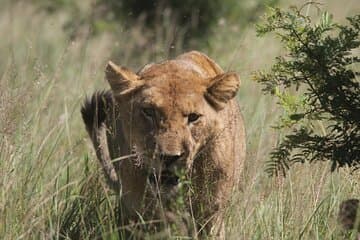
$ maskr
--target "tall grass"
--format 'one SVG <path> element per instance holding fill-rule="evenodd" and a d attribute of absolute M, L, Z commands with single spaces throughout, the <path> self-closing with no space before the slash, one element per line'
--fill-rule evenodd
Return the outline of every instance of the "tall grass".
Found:
<path fill-rule="evenodd" d="M 64 10 L 50 15 L 23 1 L 2 1 L 0 13 L 0 127 L 0 239 L 41 239 L 69 237 L 91 239 L 96 235 L 108 239 L 118 239 L 116 212 L 116 199 L 101 178 L 101 171 L 80 118 L 79 110 L 82 99 L 96 89 L 103 89 L 108 87 L 103 80 L 103 71 L 106 61 L 113 57 L 116 62 L 132 67 L 139 67 L 149 61 L 160 60 L 168 57 L 170 44 L 174 44 L 171 32 L 165 24 L 157 30 L 158 38 L 150 45 L 143 42 L 142 35 L 145 30 L 140 22 L 131 29 L 125 29 L 119 34 L 104 33 L 93 37 L 87 25 L 82 25 L 73 39 L 63 32 L 63 24 L 72 16 Z M 227 236 L 231 239 L 336 239 L 345 238 L 336 221 L 336 215 L 339 202 L 347 198 L 359 196 L 360 190 L 357 184 L 360 178 L 358 173 L 350 174 L 346 169 L 330 174 L 328 165 L 324 164 L 299 166 L 292 169 L 287 178 L 268 178 L 263 171 L 268 151 L 276 144 L 277 133 L 269 128 L 276 118 L 277 108 L 274 100 L 261 94 L 260 87 L 251 81 L 251 71 L 270 66 L 273 57 L 282 52 L 279 43 L 271 38 L 256 39 L 253 26 L 230 26 L 223 23 L 217 27 L 215 35 L 209 39 L 203 50 L 225 68 L 240 72 L 242 83 L 239 98 L 246 121 L 248 153 L 242 184 L 234 195 L 228 218 Z M 360 10 L 356 0 L 345 3 L 338 1 L 330 1 L 322 7 L 333 13 L 337 21 Z M 181 36 L 175 42 L 175 54 L 181 52 Z M 81 14 L 87 14 L 88 6 L 83 6 Z M 308 13 L 316 16 L 316 10 L 312 8 Z"/>

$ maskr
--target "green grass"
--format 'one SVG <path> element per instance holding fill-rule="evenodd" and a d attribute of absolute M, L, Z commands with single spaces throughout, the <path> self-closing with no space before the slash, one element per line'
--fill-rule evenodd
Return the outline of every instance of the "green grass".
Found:
<path fill-rule="evenodd" d="M 121 34 L 106 33 L 90 38 L 87 25 L 81 26 L 74 39 L 69 39 L 61 26 L 72 16 L 63 10 L 50 16 L 24 1 L 2 1 L 0 13 L 0 127 L 0 239 L 44 239 L 61 237 L 61 227 L 74 235 L 79 234 L 90 239 L 96 233 L 107 239 L 119 239 L 118 235 L 114 233 L 117 226 L 115 198 L 102 180 L 100 168 L 80 117 L 79 109 L 83 98 L 97 89 L 109 88 L 103 77 L 104 64 L 111 58 L 118 63 L 136 69 L 147 62 L 167 58 L 171 34 L 164 25 L 155 30 L 159 37 L 151 44 L 146 44 L 141 36 L 145 30 L 140 23 L 130 29 L 120 30 Z M 297 166 L 290 171 L 287 178 L 268 178 L 264 171 L 268 153 L 276 143 L 279 134 L 270 128 L 276 119 L 277 107 L 273 99 L 261 94 L 260 86 L 251 81 L 251 73 L 255 70 L 270 67 L 273 57 L 282 52 L 279 43 L 273 38 L 256 38 L 253 26 L 229 26 L 225 24 L 216 28 L 216 34 L 209 39 L 204 51 L 224 68 L 239 71 L 242 83 L 238 97 L 245 117 L 247 133 L 248 153 L 242 184 L 234 195 L 228 218 L 227 233 L 230 239 L 340 239 L 345 238 L 336 220 L 338 206 L 341 201 L 350 197 L 358 197 L 360 193 L 358 185 L 360 176 L 357 172 L 351 175 L 344 169 L 331 174 L 327 164 Z M 336 20 L 344 21 L 344 17 L 360 10 L 356 0 L 344 2 L 330 1 L 322 7 L 333 13 Z M 181 36 L 175 44 L 175 53 L 181 53 Z M 85 3 L 81 14 L 87 14 L 88 7 Z M 316 10 L 310 7 L 309 14 L 316 15 Z"/>

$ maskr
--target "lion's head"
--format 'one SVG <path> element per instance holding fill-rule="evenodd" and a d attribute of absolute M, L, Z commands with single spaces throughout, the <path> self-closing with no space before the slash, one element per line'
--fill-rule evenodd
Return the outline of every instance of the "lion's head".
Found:
<path fill-rule="evenodd" d="M 175 59 L 145 66 L 137 74 L 128 69 L 109 62 L 106 69 L 106 78 L 110 85 L 115 99 L 119 104 L 125 138 L 141 157 L 144 165 L 155 169 L 159 173 L 167 177 L 161 178 L 164 184 L 172 184 L 176 183 L 176 178 L 170 176 L 174 169 L 191 169 L 193 162 L 201 150 L 222 127 L 220 120 L 222 111 L 236 94 L 240 84 L 238 75 L 232 71 L 224 73 L 218 65 L 206 56 L 198 52 L 192 52 L 182 55 Z"/>

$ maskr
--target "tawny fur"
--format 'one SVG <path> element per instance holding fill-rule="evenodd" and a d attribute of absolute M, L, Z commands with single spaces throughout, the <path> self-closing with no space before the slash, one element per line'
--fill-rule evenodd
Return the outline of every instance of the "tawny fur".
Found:
<path fill-rule="evenodd" d="M 96 94 L 83 106 L 82 113 L 86 127 L 110 185 L 116 190 L 121 190 L 123 204 L 128 218 L 134 218 L 143 212 L 149 170 L 162 171 L 165 165 L 159 155 L 184 155 L 177 164 L 186 170 L 194 188 L 192 206 L 196 219 L 202 223 L 208 222 L 207 227 L 214 236 L 224 238 L 224 212 L 233 191 L 239 186 L 240 176 L 245 158 L 245 133 L 243 120 L 235 97 L 240 84 L 239 76 L 233 72 L 225 73 L 213 60 L 199 52 L 193 51 L 181 55 L 172 60 L 146 65 L 137 73 L 110 62 L 106 69 L 106 77 L 111 87 L 111 91 Z M 188 116 L 193 113 L 201 117 L 197 120 L 191 123 Z M 123 159 L 114 163 L 110 161 L 117 158 Z M 143 111 L 152 111 L 147 116 Z M 205 211 L 199 210 L 205 207 Z M 127 158 L 122 156 L 133 156 Z"/>

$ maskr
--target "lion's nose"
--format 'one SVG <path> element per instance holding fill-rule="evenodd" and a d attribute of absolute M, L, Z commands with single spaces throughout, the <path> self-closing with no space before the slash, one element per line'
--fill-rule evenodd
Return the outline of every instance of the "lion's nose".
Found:
<path fill-rule="evenodd" d="M 161 159 L 164 163 L 166 168 L 171 166 L 172 165 L 176 162 L 183 157 L 184 153 L 182 153 L 178 152 L 180 153 L 169 155 L 171 154 L 161 154 L 160 157 Z"/>

